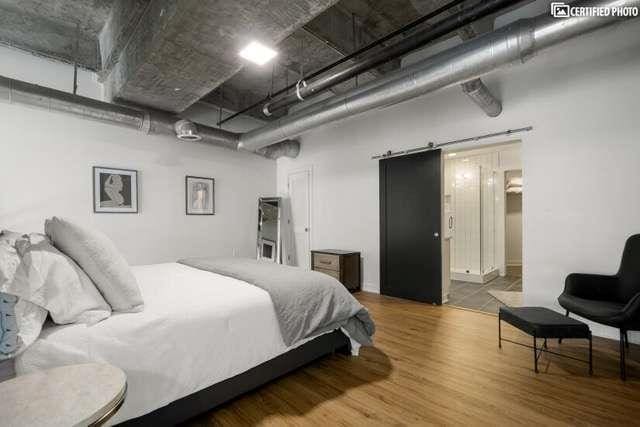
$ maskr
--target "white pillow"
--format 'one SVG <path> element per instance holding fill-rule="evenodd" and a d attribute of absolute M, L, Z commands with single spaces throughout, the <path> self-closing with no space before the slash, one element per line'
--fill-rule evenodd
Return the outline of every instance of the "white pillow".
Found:
<path fill-rule="evenodd" d="M 15 276 L 21 261 L 15 248 L 6 241 L 0 241 L 0 360 L 14 357 L 23 351 L 38 338 L 41 329 L 47 315 L 46 310 L 27 300 L 16 295 L 12 292 Z"/>
<path fill-rule="evenodd" d="M 96 230 L 83 228 L 62 218 L 54 217 L 45 221 L 45 231 L 56 247 L 77 262 L 95 284 L 114 311 L 127 312 L 141 311 L 144 307 L 142 297 L 136 280 L 128 264 L 107 236 Z"/>
<path fill-rule="evenodd" d="M 25 238 L 16 241 L 16 249 L 22 258 L 22 262 L 16 272 L 13 285 L 14 293 L 48 310 L 53 321 L 58 324 L 79 323 L 94 324 L 111 316 L 111 309 L 84 271 L 71 259 L 58 250 L 51 244 L 46 236 L 39 234 L 31 234 Z"/>
<path fill-rule="evenodd" d="M 0 241 L 7 241 L 10 246 L 14 246 L 15 245 L 15 241 L 23 237 L 23 234 L 21 233 L 8 230 L 2 230 L 0 233 Z"/>

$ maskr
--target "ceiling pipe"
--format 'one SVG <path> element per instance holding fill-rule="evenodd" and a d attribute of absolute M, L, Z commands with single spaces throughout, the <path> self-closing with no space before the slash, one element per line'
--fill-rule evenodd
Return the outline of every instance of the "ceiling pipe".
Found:
<path fill-rule="evenodd" d="M 264 126 L 241 135 L 239 146 L 244 149 L 255 150 L 278 141 L 294 137 L 313 128 L 377 108 L 401 102 L 453 85 L 477 78 L 504 66 L 524 62 L 539 52 L 570 39 L 626 19 L 633 19 L 614 16 L 555 18 L 546 13 L 533 18 L 520 20 L 512 24 L 464 43 L 405 68 L 389 74 L 382 78 L 342 94 L 317 103 L 288 116 L 279 119 Z M 640 7 L 640 0 L 584 0 L 571 3 L 574 7 Z"/>
<path fill-rule="evenodd" d="M 296 84 L 294 92 L 279 99 L 266 103 L 263 107 L 263 114 L 270 116 L 277 110 L 293 105 L 325 91 L 332 87 L 389 61 L 398 58 L 435 40 L 450 33 L 463 28 L 477 20 L 496 13 L 506 8 L 514 6 L 523 0 L 484 0 L 447 17 L 429 26 L 425 29 L 409 36 L 390 46 L 357 60 L 352 64 L 332 73 L 318 78 L 312 81 L 301 80 Z"/>
<path fill-rule="evenodd" d="M 485 84 L 479 77 L 461 84 L 462 92 L 473 102 L 489 117 L 496 117 L 500 115 L 502 111 L 502 102 L 494 96 Z M 459 30 L 458 35 L 463 41 L 468 41 L 478 36 L 475 30 L 471 25 Z"/>
<path fill-rule="evenodd" d="M 479 107 L 490 117 L 496 117 L 502 113 L 502 103 L 493 95 L 480 78 L 477 78 L 470 81 L 462 83 L 461 86 L 464 93 Z"/>
<path fill-rule="evenodd" d="M 467 0 L 454 0 L 432 11 L 380 38 L 375 40 L 368 44 L 347 55 L 342 57 L 331 63 L 307 75 L 307 79 L 312 79 L 333 69 L 339 65 L 359 56 L 372 49 L 379 46 L 383 46 L 386 41 L 408 32 L 419 25 L 457 6 Z M 220 125 L 227 122 L 260 106 L 274 98 L 295 88 L 300 83 L 293 83 L 267 96 L 259 101 L 248 106 L 221 120 L 216 124 Z"/>
<path fill-rule="evenodd" d="M 137 108 L 108 103 L 29 83 L 0 76 L 0 101 L 75 115 L 82 118 L 98 121 L 140 131 L 149 134 L 166 135 L 185 141 L 196 141 L 233 150 L 239 150 L 239 134 L 189 121 L 170 113 L 157 110 Z M 283 141 L 268 149 L 254 153 L 272 159 L 281 155 L 290 157 L 299 152 L 299 141 Z M 293 148 L 298 146 L 298 151 Z"/>

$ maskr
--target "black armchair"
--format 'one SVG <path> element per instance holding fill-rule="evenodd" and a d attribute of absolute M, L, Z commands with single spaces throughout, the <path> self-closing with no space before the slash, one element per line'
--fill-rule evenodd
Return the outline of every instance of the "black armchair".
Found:
<path fill-rule="evenodd" d="M 612 276 L 603 275 L 571 273 L 566 279 L 564 292 L 558 298 L 560 305 L 567 310 L 567 315 L 572 313 L 588 319 L 620 330 L 620 373 L 622 380 L 626 379 L 626 373 L 625 352 L 629 347 L 627 331 L 640 330 L 640 234 L 629 237 L 625 245 L 621 263 L 618 273 Z"/>

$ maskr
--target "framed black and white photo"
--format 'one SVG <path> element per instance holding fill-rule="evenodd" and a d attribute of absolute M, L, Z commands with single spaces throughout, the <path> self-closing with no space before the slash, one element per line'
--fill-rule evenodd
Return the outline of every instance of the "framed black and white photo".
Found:
<path fill-rule="evenodd" d="M 185 191 L 186 199 L 186 215 L 215 215 L 214 196 L 214 179 L 212 178 L 190 176 L 186 176 L 186 187 Z"/>
<path fill-rule="evenodd" d="M 93 201 L 95 213 L 138 213 L 138 202 L 137 171 L 133 170 L 101 167 L 93 167 Z"/>

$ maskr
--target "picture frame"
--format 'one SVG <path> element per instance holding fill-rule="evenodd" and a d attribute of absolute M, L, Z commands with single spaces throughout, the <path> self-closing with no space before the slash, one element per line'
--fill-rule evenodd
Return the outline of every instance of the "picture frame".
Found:
<path fill-rule="evenodd" d="M 215 178 L 192 176 L 185 176 L 185 211 L 186 215 L 215 215 Z"/>
<path fill-rule="evenodd" d="M 138 171 L 136 170 L 107 167 L 97 166 L 93 166 L 93 213 L 138 213 Z"/>

